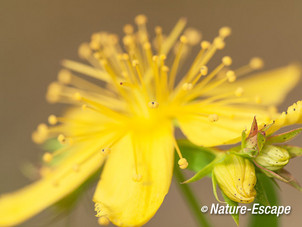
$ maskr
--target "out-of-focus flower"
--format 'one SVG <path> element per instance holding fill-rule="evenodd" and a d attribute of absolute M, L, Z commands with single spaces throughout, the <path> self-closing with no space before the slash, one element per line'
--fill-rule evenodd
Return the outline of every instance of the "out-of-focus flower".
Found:
<path fill-rule="evenodd" d="M 279 115 L 274 111 L 274 105 L 280 103 L 299 78 L 299 67 L 293 65 L 256 75 L 250 78 L 239 78 L 245 74 L 261 68 L 263 64 L 259 58 L 253 58 L 250 63 L 236 70 L 229 70 L 232 60 L 229 56 L 223 57 L 220 64 L 211 70 L 206 66 L 217 50 L 224 49 L 225 39 L 231 32 L 230 28 L 224 27 L 219 30 L 219 34 L 212 42 L 202 41 L 200 50 L 192 64 L 181 78 L 177 78 L 180 67 L 184 62 L 192 46 L 200 42 L 201 34 L 193 29 L 184 30 L 186 21 L 181 19 L 168 36 L 163 35 L 162 28 L 156 27 L 155 31 L 156 35 L 153 46 L 146 28 L 147 17 L 140 15 L 135 18 L 138 29 L 136 33 L 131 25 L 124 26 L 123 48 L 116 35 L 104 32 L 92 34 L 91 42 L 82 44 L 79 49 L 79 56 L 88 61 L 91 66 L 68 60 L 63 61 L 64 70 L 59 73 L 58 80 L 49 86 L 47 100 L 52 103 L 66 103 L 73 106 L 61 118 L 51 114 L 48 120 L 50 126 L 41 123 L 33 134 L 33 140 L 38 143 L 43 143 L 49 139 L 57 137 L 58 141 L 63 144 L 61 148 L 44 154 L 40 180 L 18 191 L 1 196 L 0 203 L 0 226 L 8 226 L 20 223 L 60 200 L 76 189 L 106 162 L 93 199 L 96 205 L 96 211 L 101 223 L 105 224 L 109 220 L 120 226 L 139 226 L 147 222 L 156 212 L 168 191 L 171 181 L 175 148 L 179 156 L 179 168 L 186 168 L 188 163 L 181 153 L 174 138 L 174 128 L 179 127 L 190 141 L 198 145 L 209 146 L 238 142 L 241 131 L 248 126 L 252 117 L 256 114 L 259 122 L 265 122 Z M 86 80 L 76 74 L 87 76 Z"/>
<path fill-rule="evenodd" d="M 285 149 L 277 146 L 267 145 L 265 146 L 264 146 L 260 153 L 255 159 L 256 162 L 262 166 L 270 170 L 274 170 L 272 171 L 278 170 L 284 167 L 289 161 L 290 157 L 288 151 Z"/>

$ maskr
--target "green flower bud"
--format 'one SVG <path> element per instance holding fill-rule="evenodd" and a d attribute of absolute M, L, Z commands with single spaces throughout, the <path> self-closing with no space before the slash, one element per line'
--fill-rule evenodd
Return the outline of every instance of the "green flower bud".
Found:
<path fill-rule="evenodd" d="M 257 179 L 256 178 L 255 170 L 254 166 L 249 160 L 236 155 L 228 155 L 223 162 L 216 165 L 213 170 L 214 175 L 220 188 L 227 197 L 236 202 L 243 203 L 252 203 L 256 195 L 256 191 L 254 188 Z"/>
<path fill-rule="evenodd" d="M 282 168 L 289 162 L 290 156 L 288 152 L 288 151 L 283 148 L 276 146 L 270 145 L 266 145 L 261 151 L 259 155 L 256 157 L 255 161 L 262 166 L 270 170 L 274 171 L 278 170 Z"/>

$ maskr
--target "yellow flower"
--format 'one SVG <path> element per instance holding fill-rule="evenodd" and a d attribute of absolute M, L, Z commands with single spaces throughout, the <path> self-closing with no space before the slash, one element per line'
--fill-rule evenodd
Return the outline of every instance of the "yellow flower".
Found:
<path fill-rule="evenodd" d="M 156 35 L 153 46 L 146 28 L 146 17 L 140 14 L 135 20 L 138 27 L 137 33 L 130 24 L 124 27 L 125 36 L 122 41 L 125 47 L 120 46 L 117 35 L 103 32 L 93 34 L 90 43 L 85 43 L 79 47 L 79 56 L 89 62 L 91 66 L 68 60 L 63 61 L 64 70 L 59 73 L 57 82 L 50 84 L 47 95 L 47 100 L 52 103 L 61 102 L 74 106 L 61 117 L 49 116 L 49 126 L 41 123 L 33 134 L 33 140 L 38 143 L 42 143 L 48 139 L 57 137 L 63 147 L 51 153 L 45 153 L 43 157 L 44 165 L 41 170 L 41 179 L 25 188 L 2 196 L 0 200 L 0 226 L 15 225 L 22 222 L 63 198 L 77 188 L 106 162 L 93 199 L 95 203 L 99 223 L 107 224 L 108 220 L 119 226 L 139 226 L 147 222 L 156 212 L 168 191 L 171 181 L 175 147 L 178 154 L 180 168 L 186 168 L 188 164 L 181 154 L 174 137 L 174 128 L 178 125 L 188 139 L 197 145 L 214 146 L 238 141 L 242 130 L 248 126 L 254 115 L 258 116 L 258 122 L 265 122 L 270 118 L 279 115 L 272 111 L 273 106 L 281 102 L 286 94 L 296 83 L 299 78 L 299 67 L 292 65 L 272 71 L 258 74 L 251 78 L 238 79 L 243 75 L 262 67 L 262 61 L 256 57 L 247 65 L 233 71 L 229 69 L 233 59 L 227 56 L 223 57 L 221 63 L 211 70 L 206 66 L 217 50 L 223 49 L 225 45 L 224 39 L 231 34 L 230 28 L 224 27 L 219 30 L 219 34 L 212 42 L 202 41 L 200 50 L 190 68 L 183 74 L 179 69 L 195 44 L 200 43 L 201 34 L 193 29 L 186 29 L 182 35 L 186 22 L 183 18 L 179 21 L 169 35 L 164 35 L 160 26 L 155 29 Z M 181 78 L 175 77 L 182 74 Z"/>
<path fill-rule="evenodd" d="M 254 187 L 256 183 L 257 178 L 256 177 L 254 165 L 247 159 L 241 157 L 236 155 L 230 154 L 232 155 L 226 155 L 225 159 L 220 163 L 215 165 L 213 172 L 214 176 L 217 181 L 220 188 L 227 197 L 236 202 L 245 203 L 250 203 L 254 200 L 256 195 L 256 191 Z"/>

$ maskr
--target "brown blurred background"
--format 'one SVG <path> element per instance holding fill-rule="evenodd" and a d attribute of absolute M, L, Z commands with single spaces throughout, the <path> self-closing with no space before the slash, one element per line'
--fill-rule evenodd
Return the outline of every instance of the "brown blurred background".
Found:
<path fill-rule="evenodd" d="M 205 39 L 211 39 L 216 35 L 219 28 L 225 25 L 232 26 L 233 34 L 227 41 L 227 46 L 223 53 L 232 56 L 235 68 L 246 63 L 253 56 L 261 56 L 265 61 L 267 69 L 285 65 L 292 62 L 302 62 L 302 1 L 298 0 L 294 1 L 269 0 L 265 1 L 219 0 L 175 0 L 171 1 L 159 0 L 126 0 L 122 1 L 114 0 L 109 1 L 97 0 L 51 0 L 37 1 L 0 0 L 0 125 L 1 129 L 0 144 L 0 193 L 10 191 L 26 185 L 30 181 L 20 172 L 20 166 L 26 162 L 37 162 L 41 151 L 38 147 L 31 142 L 31 133 L 39 122 L 45 122 L 50 113 L 59 113 L 63 106 L 46 104 L 45 93 L 48 84 L 55 79 L 60 66 L 60 61 L 65 58 L 77 60 L 77 47 L 81 42 L 89 40 L 91 33 L 102 30 L 122 34 L 122 28 L 125 23 L 132 23 L 135 16 L 140 13 L 146 14 L 149 19 L 148 26 L 150 30 L 157 25 L 161 25 L 165 32 L 169 31 L 180 17 L 188 17 L 188 25 L 201 30 Z M 146 226 L 196 226 L 188 208 L 173 183 L 170 191 L 161 207 L 155 216 Z M 84 196 L 81 203 L 68 219 L 64 219 L 49 226 L 78 226 L 97 226 L 93 211 L 93 205 L 90 201 L 93 189 Z M 283 226 L 298 226 L 302 219 L 302 195 L 297 191 L 281 183 L 281 205 L 292 205 L 292 211 L 290 215 L 282 217 Z M 210 206 L 212 202 L 216 202 L 212 193 L 212 187 L 209 178 L 194 184 L 194 189 L 203 203 Z M 302 98 L 301 81 L 279 109 L 284 110 L 288 105 Z M 296 160 L 292 160 L 287 168 L 302 182 L 302 158 Z M 235 226 L 230 216 L 209 216 L 216 226 Z M 39 216 L 21 226 L 45 226 L 44 219 Z M 293 143 L 302 146 L 302 136 Z M 246 217 L 242 216 L 243 222 L 240 226 L 245 226 Z"/>

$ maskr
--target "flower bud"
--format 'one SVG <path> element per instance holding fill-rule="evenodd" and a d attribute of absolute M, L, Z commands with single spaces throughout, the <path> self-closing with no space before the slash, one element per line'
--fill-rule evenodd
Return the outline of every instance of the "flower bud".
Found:
<path fill-rule="evenodd" d="M 255 161 L 262 166 L 270 170 L 274 171 L 278 170 L 282 168 L 289 162 L 290 156 L 288 152 L 288 151 L 283 148 L 275 146 L 270 145 L 266 145 L 262 150 L 258 156 L 256 157 Z"/>
<path fill-rule="evenodd" d="M 234 155 L 228 155 L 223 162 L 216 165 L 213 170 L 213 173 L 217 181 L 220 188 L 227 197 L 236 202 L 243 203 L 252 203 L 256 195 L 256 191 L 254 187 L 256 183 L 256 177 L 254 165 L 247 159 Z"/>

